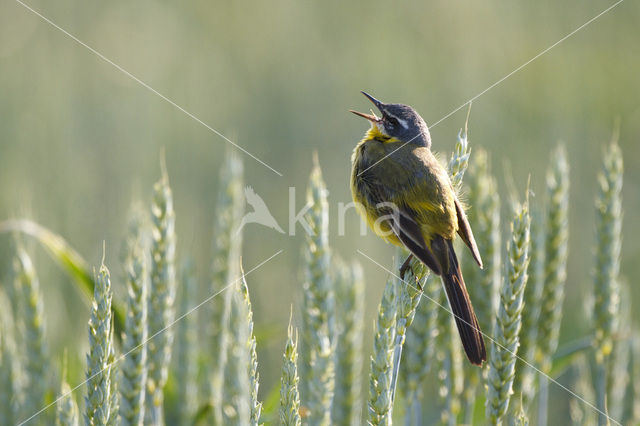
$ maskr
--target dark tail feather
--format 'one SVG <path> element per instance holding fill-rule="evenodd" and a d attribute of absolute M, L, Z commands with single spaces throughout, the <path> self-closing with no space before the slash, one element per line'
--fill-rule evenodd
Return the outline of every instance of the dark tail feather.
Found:
<path fill-rule="evenodd" d="M 477 365 L 481 366 L 483 361 L 486 361 L 486 351 L 481 330 L 470 300 L 454 250 L 450 241 L 447 241 L 449 245 L 449 270 L 442 273 L 442 278 L 451 309 L 454 315 L 459 334 L 466 354 L 471 363 Z"/>

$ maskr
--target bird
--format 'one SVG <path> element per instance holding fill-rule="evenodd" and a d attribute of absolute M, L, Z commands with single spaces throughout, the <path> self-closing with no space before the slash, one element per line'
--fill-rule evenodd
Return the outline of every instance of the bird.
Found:
<path fill-rule="evenodd" d="M 245 225 L 249 223 L 255 223 L 263 225 L 273 229 L 283 234 L 284 232 L 270 212 L 263 199 L 255 192 L 251 186 L 247 186 L 244 191 L 247 203 L 255 210 L 246 214 L 245 214 L 241 221 L 236 234 L 240 233 Z"/>
<path fill-rule="evenodd" d="M 469 249 L 475 262 L 482 268 L 482 260 L 464 209 L 445 169 L 431 150 L 431 139 L 427 123 L 412 107 L 403 104 L 383 103 L 367 93 L 362 92 L 380 112 L 380 118 L 371 109 L 371 114 L 349 110 L 353 113 L 368 120 L 371 126 L 362 140 L 357 143 L 352 155 L 351 187 L 352 197 L 357 211 L 377 235 L 392 244 L 406 248 L 411 253 L 399 270 L 402 280 L 413 256 L 417 258 L 441 278 L 451 310 L 453 314 L 465 353 L 472 364 L 480 366 L 487 359 L 483 336 L 467 290 L 453 244 L 454 238 L 458 235 Z"/>

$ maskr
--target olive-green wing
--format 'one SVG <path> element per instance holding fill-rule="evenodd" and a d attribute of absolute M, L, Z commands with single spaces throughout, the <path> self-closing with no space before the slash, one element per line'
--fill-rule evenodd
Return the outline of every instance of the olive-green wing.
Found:
<path fill-rule="evenodd" d="M 422 234 L 419 226 L 412 216 L 411 212 L 400 208 L 399 215 L 392 219 L 392 228 L 397 236 L 407 249 L 419 259 L 437 275 L 441 275 L 443 271 L 440 263 L 436 258 L 426 243 Z"/>
<path fill-rule="evenodd" d="M 480 254 L 467 218 L 465 212 L 456 196 L 455 200 L 455 204 L 458 221 L 458 233 L 459 235 L 470 250 L 474 259 L 482 269 L 483 265 Z"/>
<path fill-rule="evenodd" d="M 410 172 L 411 168 L 388 157 L 382 163 L 372 167 L 362 167 L 362 171 L 356 171 L 357 175 L 355 185 L 359 194 L 370 207 L 375 207 L 378 215 L 387 217 L 390 226 L 394 233 L 407 249 L 430 268 L 435 274 L 440 275 L 442 271 L 439 263 L 435 258 L 424 239 L 421 228 L 416 219 L 416 213 L 402 201 L 408 189 L 415 187 L 414 177 Z"/>

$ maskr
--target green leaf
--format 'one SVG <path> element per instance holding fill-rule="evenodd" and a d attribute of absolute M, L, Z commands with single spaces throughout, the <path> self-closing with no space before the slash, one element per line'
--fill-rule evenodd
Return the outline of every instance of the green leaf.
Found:
<path fill-rule="evenodd" d="M 587 336 L 567 343 L 559 347 L 552 359 L 552 366 L 550 372 L 550 376 L 556 378 L 559 376 L 581 355 L 592 348 L 593 336 Z"/>
<path fill-rule="evenodd" d="M 210 403 L 205 403 L 199 407 L 195 414 L 194 414 L 192 423 L 193 425 L 206 424 L 207 419 L 212 411 L 213 407 Z"/>
<path fill-rule="evenodd" d="M 271 389 L 266 397 L 263 402 L 263 407 L 261 418 L 261 423 L 268 424 L 273 424 L 277 423 L 278 419 L 278 410 L 280 402 L 280 380 Z"/>
<path fill-rule="evenodd" d="M 34 238 L 40 243 L 56 262 L 58 262 L 75 280 L 79 289 L 85 296 L 90 304 L 93 297 L 95 282 L 93 274 L 88 263 L 64 238 L 35 222 L 25 219 L 17 219 L 0 222 L 0 233 L 19 232 Z M 120 339 L 124 326 L 125 315 L 123 307 L 116 304 L 115 299 L 112 307 L 114 318 L 114 325 L 116 338 Z"/>

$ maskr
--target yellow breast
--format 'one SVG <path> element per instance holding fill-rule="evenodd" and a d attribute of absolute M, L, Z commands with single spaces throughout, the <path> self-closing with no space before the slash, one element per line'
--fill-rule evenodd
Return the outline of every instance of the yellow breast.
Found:
<path fill-rule="evenodd" d="M 368 139 L 363 139 L 355 148 L 352 155 L 352 170 L 350 186 L 353 200 L 356 206 L 356 210 L 361 217 L 374 232 L 378 236 L 382 238 L 386 241 L 396 245 L 401 246 L 402 244 L 394 234 L 383 217 L 381 218 L 378 210 L 360 190 L 358 184 L 358 172 L 364 170 L 362 166 L 362 150 L 364 145 Z"/>

